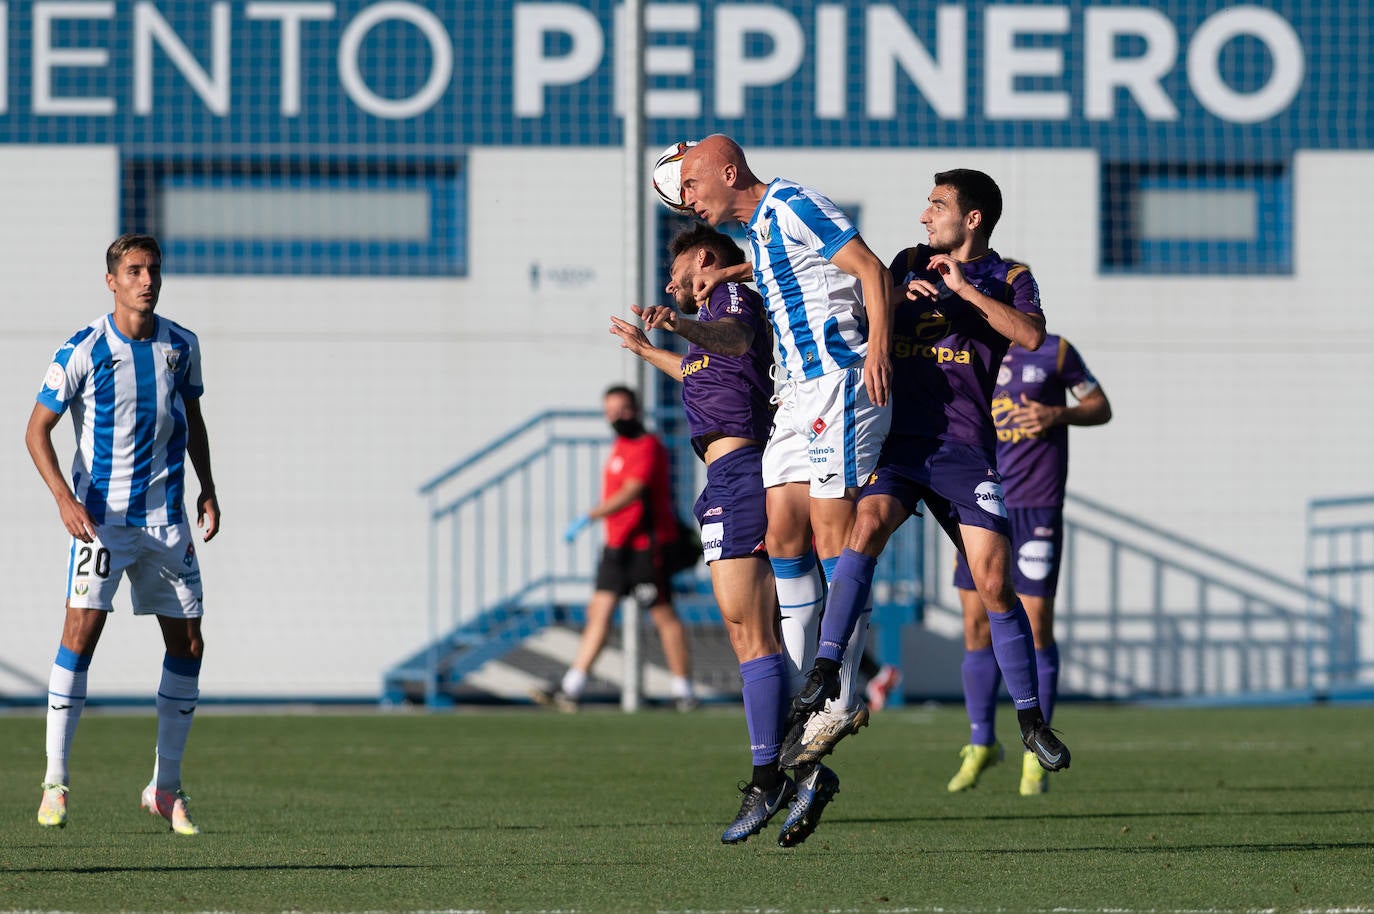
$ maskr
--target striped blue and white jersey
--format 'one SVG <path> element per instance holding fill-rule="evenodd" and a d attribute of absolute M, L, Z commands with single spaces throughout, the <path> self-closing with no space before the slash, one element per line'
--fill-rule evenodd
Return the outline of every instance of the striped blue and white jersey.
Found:
<path fill-rule="evenodd" d="M 858 233 L 846 215 L 829 198 L 796 183 L 780 178 L 772 180 L 746 227 L 756 284 L 765 301 L 777 348 L 778 359 L 790 379 L 813 378 L 854 365 L 865 357 L 868 325 L 859 280 L 833 264 L 830 259 Z"/>
<path fill-rule="evenodd" d="M 184 401 L 203 395 L 199 342 L 194 334 L 169 320 L 156 316 L 154 333 L 148 340 L 131 340 L 121 335 L 108 314 L 76 333 L 56 352 L 36 401 L 59 415 L 71 409 L 77 445 L 72 467 L 72 488 L 96 525 L 147 527 L 183 523 L 187 429 Z"/>

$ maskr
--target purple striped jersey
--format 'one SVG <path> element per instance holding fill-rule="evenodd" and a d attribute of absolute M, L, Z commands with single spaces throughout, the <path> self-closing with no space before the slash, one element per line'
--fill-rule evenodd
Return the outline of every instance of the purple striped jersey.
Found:
<path fill-rule="evenodd" d="M 59 415 L 70 409 L 77 438 L 72 468 L 72 485 L 95 524 L 142 527 L 169 525 L 184 522 L 185 472 L 187 429 L 184 401 L 203 394 L 199 342 L 194 334 L 169 320 L 156 316 L 153 335 L 145 341 L 123 337 L 107 314 L 76 333 L 55 353 L 36 401 Z"/>

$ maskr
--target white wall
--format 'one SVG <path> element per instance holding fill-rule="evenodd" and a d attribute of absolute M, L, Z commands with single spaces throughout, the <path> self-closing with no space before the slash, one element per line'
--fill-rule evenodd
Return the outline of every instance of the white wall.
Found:
<path fill-rule="evenodd" d="M 633 379 L 636 368 L 606 331 L 608 314 L 622 312 L 621 156 L 616 150 L 475 149 L 470 153 L 470 276 L 460 280 L 185 277 L 169 260 L 160 311 L 199 332 L 205 352 L 207 416 L 224 519 L 223 534 L 201 552 L 207 591 L 207 695 L 375 696 L 383 669 L 422 644 L 425 631 L 425 512 L 415 490 L 424 480 L 530 414 L 551 407 L 593 407 L 607 382 Z M 1304 509 L 1309 497 L 1368 490 L 1374 434 L 1349 405 L 1374 376 L 1365 355 L 1374 339 L 1374 320 L 1360 276 L 1360 226 L 1374 199 L 1369 154 L 1303 154 L 1296 163 L 1296 272 L 1285 278 L 1118 279 L 1097 276 L 1097 164 L 1087 152 L 813 151 L 759 149 L 750 154 L 756 172 L 813 183 L 839 202 L 861 204 L 863 235 L 882 259 L 922 237 L 917 220 L 934 171 L 959 166 L 980 167 L 1000 179 L 1007 211 L 993 241 L 1004 255 L 1029 262 L 1039 280 L 1050 327 L 1078 345 L 1114 403 L 1113 424 L 1075 432 L 1073 489 L 1292 578 L 1301 575 Z M 9 275 L 7 331 L 0 341 L 0 398 L 9 433 L 0 437 L 0 571 L 6 634 L 0 653 L 0 692 L 35 694 L 43 688 L 57 640 L 68 537 L 22 446 L 23 427 L 51 353 L 69 334 L 110 307 L 102 279 L 104 247 L 117 231 L 118 158 L 112 149 L 0 148 L 1 238 Z M 149 694 L 155 684 L 160 647 L 153 623 L 130 618 L 126 603 L 107 629 L 92 675 L 92 694 Z M 68 461 L 70 435 L 65 424 L 57 444 Z"/>

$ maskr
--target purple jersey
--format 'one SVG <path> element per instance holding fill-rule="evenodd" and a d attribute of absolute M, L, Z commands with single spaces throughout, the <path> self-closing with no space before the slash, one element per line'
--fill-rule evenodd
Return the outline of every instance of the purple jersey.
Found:
<path fill-rule="evenodd" d="M 1053 406 L 1067 406 L 1066 393 L 1072 392 L 1078 399 L 1099 386 L 1076 349 L 1062 337 L 1048 334 L 1042 346 L 1033 352 L 1013 345 L 1004 357 L 998 373 L 991 411 L 997 430 L 997 465 L 1002 477 L 1006 504 L 1010 507 L 1059 507 L 1063 504 L 1069 457 L 1069 428 L 1063 425 L 1055 426 L 1042 436 L 1029 434 L 1011 423 L 1010 412 L 1024 394 L 1027 399 Z"/>
<path fill-rule="evenodd" d="M 703 459 L 708 443 L 722 437 L 741 437 L 763 442 L 768 438 L 771 422 L 770 399 L 773 388 L 769 373 L 773 361 L 770 328 L 764 315 L 762 298 L 755 291 L 738 283 L 723 283 L 714 289 L 707 304 L 700 310 L 697 319 L 702 322 L 730 319 L 742 322 L 753 331 L 753 341 L 748 352 L 741 356 L 717 355 L 691 342 L 681 364 L 683 387 L 682 397 L 693 447 Z"/>
<path fill-rule="evenodd" d="M 932 250 L 924 244 L 900 252 L 888 268 L 895 282 L 903 287 L 915 277 L 934 281 L 941 293 L 938 301 L 900 299 L 894 314 L 892 352 L 894 371 L 891 435 L 935 438 L 994 450 L 996 438 L 990 408 L 996 373 L 1010 342 L 990 326 L 976 309 L 946 288 L 941 277 L 928 266 Z M 960 266 L 966 279 L 982 293 L 1032 315 L 1041 315 L 1038 287 L 1027 266 L 1003 259 L 993 250 Z"/>

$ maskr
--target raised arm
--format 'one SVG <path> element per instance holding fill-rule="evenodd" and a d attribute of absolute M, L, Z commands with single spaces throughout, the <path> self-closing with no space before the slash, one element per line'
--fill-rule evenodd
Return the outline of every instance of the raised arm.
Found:
<path fill-rule="evenodd" d="M 930 256 L 930 266 L 941 273 L 946 287 L 968 303 L 986 319 L 990 327 L 1013 343 L 1030 351 L 1038 349 L 1046 336 L 1044 315 L 1027 313 L 980 292 L 963 274 L 958 261 L 946 254 L 938 253 Z"/>
<path fill-rule="evenodd" d="M 630 351 L 678 382 L 682 382 L 681 363 L 681 355 L 655 346 L 639 328 L 614 315 L 610 317 L 611 323 L 610 332 L 620 338 L 622 347 Z M 638 305 L 631 308 L 639 313 Z"/>
<path fill-rule="evenodd" d="M 864 368 L 864 380 L 870 400 L 881 407 L 887 403 L 891 390 L 891 327 L 892 307 L 889 297 L 891 278 L 885 266 L 868 247 L 861 237 L 856 235 L 841 247 L 832 259 L 833 264 L 860 280 L 868 323 L 868 345 Z"/>

